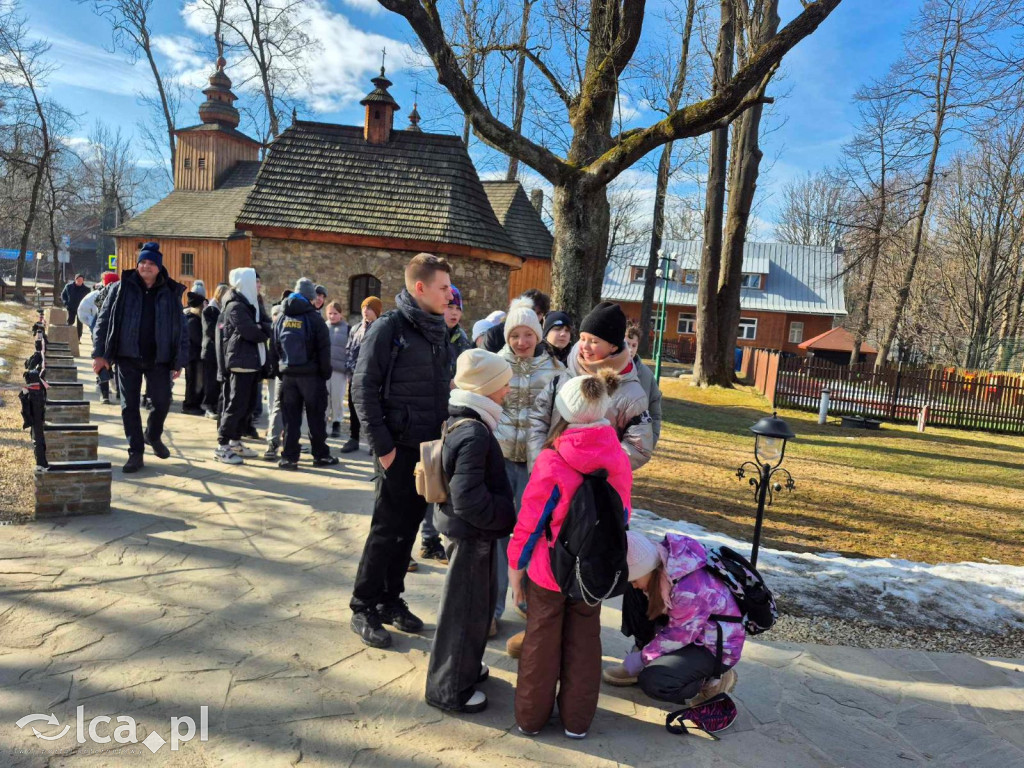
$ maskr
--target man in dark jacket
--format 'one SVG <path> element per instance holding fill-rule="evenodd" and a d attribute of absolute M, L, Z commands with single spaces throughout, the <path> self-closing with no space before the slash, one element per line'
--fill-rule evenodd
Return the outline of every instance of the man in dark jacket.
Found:
<path fill-rule="evenodd" d="M 514 495 L 506 473 L 502 451 L 492 432 L 502 415 L 502 403 L 509 390 L 512 371 L 508 362 L 498 355 L 474 348 L 459 357 L 449 404 L 449 414 L 441 461 L 449 489 L 448 499 L 434 515 L 436 527 L 452 541 L 448 551 L 450 564 L 441 599 L 426 681 L 426 703 L 444 710 L 470 713 L 483 710 L 487 702 L 484 693 L 474 690 L 486 670 L 482 660 L 498 597 L 496 573 L 498 540 L 512 531 L 515 524 Z"/>
<path fill-rule="evenodd" d="M 171 382 L 179 376 L 188 359 L 188 341 L 181 301 L 185 288 L 170 278 L 162 264 L 162 255 L 156 242 L 149 242 L 139 251 L 137 270 L 126 270 L 121 280 L 111 285 L 93 330 L 93 370 L 97 373 L 115 363 L 121 397 L 123 426 L 129 445 L 129 458 L 123 469 L 127 474 L 143 468 L 144 445 L 148 444 L 157 458 L 168 459 L 169 451 L 160 438 L 171 401 Z M 148 416 L 147 429 L 143 432 L 139 408 L 143 379 L 153 407 Z"/>
<path fill-rule="evenodd" d="M 282 302 L 282 311 L 273 328 L 273 354 L 281 375 L 281 405 L 284 427 L 284 446 L 278 467 L 291 470 L 297 469 L 300 452 L 299 439 L 304 408 L 309 432 L 314 466 L 329 466 L 338 464 L 338 458 L 331 456 L 326 440 L 327 391 L 324 383 L 332 374 L 331 349 L 331 338 L 326 324 L 312 302 L 316 299 L 315 284 L 307 278 L 301 278 L 296 285 L 295 292 Z"/>
<path fill-rule="evenodd" d="M 391 645 L 391 636 L 381 625 L 386 622 L 405 632 L 420 632 L 424 623 L 410 612 L 401 596 L 412 547 L 428 503 L 416 492 L 413 471 L 419 456 L 419 443 L 438 438 L 446 416 L 450 383 L 450 347 L 443 313 L 452 298 L 449 263 L 431 254 L 417 254 L 405 269 L 405 289 L 396 296 L 396 309 L 385 314 L 370 327 L 362 343 L 353 382 L 353 398 L 360 422 L 365 427 L 377 464 L 374 510 L 369 534 L 362 555 L 350 603 L 353 613 L 351 627 L 367 645 L 383 648 Z"/>
<path fill-rule="evenodd" d="M 86 295 L 90 292 L 90 288 L 85 284 L 85 280 L 83 275 L 77 274 L 72 282 L 67 283 L 61 293 L 61 299 L 64 304 L 68 314 L 67 325 L 77 324 L 77 336 L 81 339 L 83 327 L 82 322 L 77 317 L 77 311 L 80 304 Z"/>
<path fill-rule="evenodd" d="M 222 312 L 219 318 L 216 339 L 219 374 L 224 390 L 224 409 L 221 415 L 218 433 L 218 447 L 215 453 L 216 460 L 229 464 L 241 464 L 245 458 L 255 458 L 258 452 L 241 444 L 241 437 L 248 427 L 253 408 L 253 399 L 258 381 L 267 359 L 267 344 L 272 330 L 270 318 L 260 311 L 256 272 L 251 267 L 232 270 L 229 279 L 232 289 L 226 296 Z"/>

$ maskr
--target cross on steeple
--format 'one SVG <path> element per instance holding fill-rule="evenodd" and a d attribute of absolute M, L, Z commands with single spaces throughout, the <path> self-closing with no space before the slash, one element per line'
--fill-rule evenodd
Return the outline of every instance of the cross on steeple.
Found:
<path fill-rule="evenodd" d="M 386 47 L 382 48 L 382 72 L 384 71 L 386 56 Z"/>

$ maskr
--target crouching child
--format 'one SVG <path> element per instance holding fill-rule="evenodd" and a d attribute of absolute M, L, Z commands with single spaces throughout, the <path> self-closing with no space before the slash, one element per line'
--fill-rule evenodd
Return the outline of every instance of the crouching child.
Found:
<path fill-rule="evenodd" d="M 447 501 L 438 506 L 434 520 L 437 530 L 451 541 L 448 550 L 449 565 L 438 614 L 438 624 L 432 644 L 426 687 L 426 703 L 443 710 L 467 713 L 481 712 L 487 705 L 486 695 L 475 687 L 490 675 L 482 661 L 497 597 L 496 565 L 498 540 L 510 534 L 515 524 L 513 493 L 507 477 L 502 452 L 493 432 L 502 414 L 502 402 L 509 391 L 512 368 L 499 356 L 481 349 L 472 349 L 459 356 L 454 379 L 455 389 L 451 392 L 441 461 L 449 489 Z"/>

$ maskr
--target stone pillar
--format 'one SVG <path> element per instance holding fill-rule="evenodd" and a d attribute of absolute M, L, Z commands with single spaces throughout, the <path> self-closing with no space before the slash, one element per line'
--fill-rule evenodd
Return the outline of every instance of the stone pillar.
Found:
<path fill-rule="evenodd" d="M 90 406 L 88 401 L 61 401 L 51 400 L 46 403 L 45 421 L 50 424 L 84 424 L 90 422 Z"/>
<path fill-rule="evenodd" d="M 46 332 L 47 338 L 50 342 L 58 342 L 66 344 L 68 350 L 72 355 L 77 357 L 79 354 L 79 342 L 77 330 L 75 326 L 69 326 L 65 324 L 48 324 Z"/>
<path fill-rule="evenodd" d="M 84 401 L 84 385 L 80 383 L 67 383 L 61 382 L 59 383 L 47 382 L 51 385 L 46 389 L 47 401 L 80 401 Z"/>
<path fill-rule="evenodd" d="M 47 360 L 44 377 L 48 382 L 61 383 L 75 383 L 78 379 L 78 375 L 77 366 L 71 365 L 52 364 Z"/>
<path fill-rule="evenodd" d="M 96 461 L 98 456 L 98 426 L 93 424 L 49 424 L 44 427 L 46 442 L 46 453 L 47 461 L 52 465 L 57 462 Z"/>
<path fill-rule="evenodd" d="M 89 514 L 105 514 L 110 512 L 112 472 L 110 462 L 82 461 L 52 463 L 47 472 L 35 472 L 36 500 L 34 515 L 36 519 Z"/>

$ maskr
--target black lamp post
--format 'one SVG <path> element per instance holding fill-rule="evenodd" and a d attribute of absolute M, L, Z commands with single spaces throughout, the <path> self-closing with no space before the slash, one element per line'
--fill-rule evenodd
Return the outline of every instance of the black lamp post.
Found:
<path fill-rule="evenodd" d="M 756 567 L 765 507 L 773 503 L 773 491 L 780 491 L 785 487 L 789 492 L 795 487 L 795 483 L 789 471 L 780 467 L 783 460 L 787 441 L 796 437 L 785 421 L 773 413 L 771 417 L 763 417 L 749 429 L 755 434 L 755 454 L 756 462 L 746 461 L 737 469 L 736 476 L 742 480 L 746 475 L 747 467 L 753 468 L 757 473 L 757 477 L 751 477 L 748 482 L 754 489 L 755 498 L 758 504 L 751 556 L 751 564 Z M 780 482 L 781 475 L 785 475 L 785 483 Z"/>

